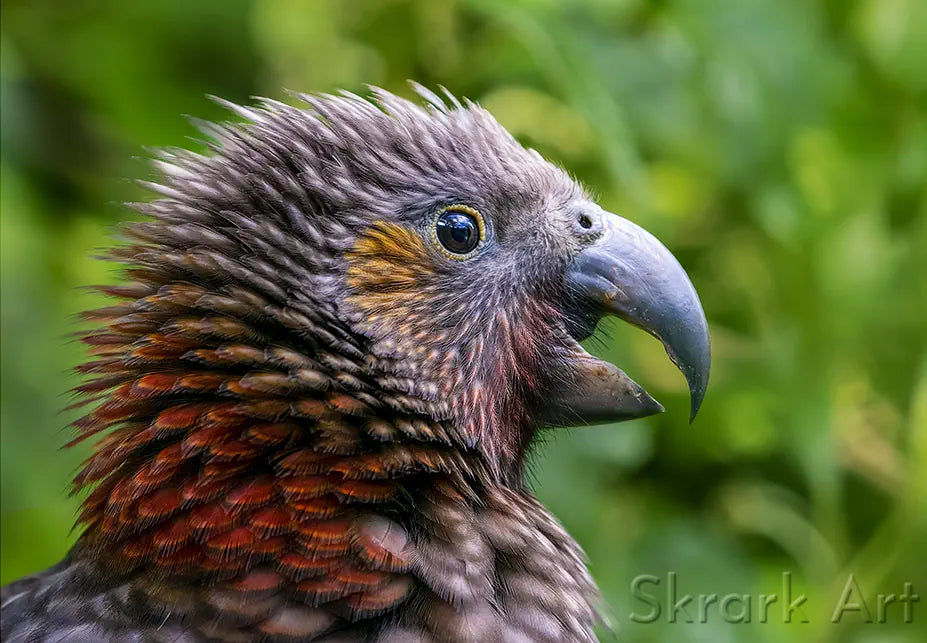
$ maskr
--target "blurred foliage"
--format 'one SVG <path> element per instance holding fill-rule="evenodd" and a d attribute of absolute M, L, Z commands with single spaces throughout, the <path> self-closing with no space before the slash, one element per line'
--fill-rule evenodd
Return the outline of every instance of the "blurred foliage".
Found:
<path fill-rule="evenodd" d="M 630 372 L 669 407 L 663 416 L 620 426 L 548 433 L 533 462 L 537 492 L 586 548 L 622 640 L 789 641 L 909 641 L 925 635 L 927 604 L 915 605 L 914 624 L 903 624 L 899 605 L 889 607 L 887 624 L 864 625 L 856 612 L 834 626 L 828 618 L 851 571 L 873 605 L 876 593 L 900 592 L 906 580 L 927 599 L 927 74 L 927 4 L 921 0 L 574 0 L 364 2 L 275 0 L 108 2 L 100 0 L 5 0 L 2 12 L 2 581 L 51 564 L 67 550 L 76 501 L 62 491 L 85 451 L 63 450 L 69 369 L 81 360 L 81 348 L 66 339 L 73 314 L 98 302 L 78 286 L 112 280 L 107 268 L 89 257 L 126 213 L 117 203 L 143 196 L 126 178 L 149 177 L 145 146 L 188 145 L 195 132 L 180 115 L 227 118 L 205 93 L 247 103 L 252 95 L 284 96 L 282 89 L 363 91 L 368 82 L 409 96 L 405 78 L 447 88 L 485 104 L 518 137 L 569 169 L 596 193 L 604 207 L 635 219 L 663 239 L 690 272 L 711 322 L 714 350 L 712 382 L 701 416 L 688 427 L 684 384 L 652 337 L 614 324 L 592 347 Z M 706 624 L 634 624 L 627 615 L 648 610 L 630 595 L 629 582 L 639 574 L 665 575 L 677 571 L 681 593 L 777 593 L 784 570 L 808 596 L 808 624 L 729 625 L 713 611 Z"/>

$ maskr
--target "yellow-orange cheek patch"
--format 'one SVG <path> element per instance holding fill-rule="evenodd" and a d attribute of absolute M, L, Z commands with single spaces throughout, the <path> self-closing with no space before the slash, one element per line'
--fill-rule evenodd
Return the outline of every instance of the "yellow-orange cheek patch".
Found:
<path fill-rule="evenodd" d="M 353 291 L 347 301 L 368 314 L 370 318 L 398 320 L 423 312 L 424 287 L 435 270 L 434 259 L 418 233 L 406 227 L 392 223 L 381 221 L 371 226 L 356 242 L 347 255 L 348 266 L 347 283 Z"/>

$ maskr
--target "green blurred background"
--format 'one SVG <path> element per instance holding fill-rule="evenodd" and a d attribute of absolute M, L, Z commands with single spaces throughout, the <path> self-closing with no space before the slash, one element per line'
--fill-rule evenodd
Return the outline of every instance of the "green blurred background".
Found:
<path fill-rule="evenodd" d="M 143 196 L 127 178 L 149 177 L 146 147 L 191 144 L 196 133 L 183 117 L 227 118 L 205 93 L 247 103 L 254 94 L 284 98 L 282 89 L 363 91 L 368 82 L 409 96 L 408 78 L 478 100 L 517 136 L 585 181 L 606 208 L 626 215 L 654 232 L 677 254 L 702 296 L 714 340 L 713 380 L 699 420 L 689 427 L 684 382 L 651 337 L 615 324 L 592 347 L 628 370 L 669 408 L 661 417 L 614 427 L 551 432 L 537 450 L 532 473 L 538 493 L 583 545 L 612 612 L 619 638 L 629 641 L 914 641 L 927 633 L 927 4 L 921 0 L 622 0 L 299 2 L 294 0 L 113 2 L 86 0 L 4 0 L 2 10 L 2 549 L 3 582 L 53 563 L 68 549 L 76 503 L 64 491 L 85 450 L 60 451 L 70 414 L 60 412 L 83 351 L 67 338 L 75 313 L 100 302 L 78 286 L 113 280 L 110 268 L 89 258 L 128 213 L 117 204 Z M 775 608 L 767 624 L 726 624 L 714 606 L 705 624 L 667 623 L 665 590 L 669 571 L 677 572 L 678 594 L 781 593 L 782 572 L 792 572 L 794 593 L 805 592 L 808 624 L 785 624 Z M 888 606 L 886 624 L 863 624 L 860 613 L 847 613 L 836 626 L 829 619 L 851 572 L 875 615 L 876 594 L 900 593 L 906 580 L 925 596 L 905 625 L 900 604 Z M 650 611 L 629 590 L 638 574 L 658 575 L 664 613 L 656 624 L 635 624 L 628 615 Z"/>

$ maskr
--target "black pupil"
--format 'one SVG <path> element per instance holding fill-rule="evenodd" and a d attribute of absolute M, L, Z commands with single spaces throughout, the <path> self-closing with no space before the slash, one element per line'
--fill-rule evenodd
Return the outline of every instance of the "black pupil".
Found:
<path fill-rule="evenodd" d="M 454 211 L 448 211 L 441 214 L 437 220 L 436 229 L 438 239 L 446 249 L 456 254 L 467 254 L 475 248 L 479 240 L 479 234 L 477 222 L 471 215 Z"/>

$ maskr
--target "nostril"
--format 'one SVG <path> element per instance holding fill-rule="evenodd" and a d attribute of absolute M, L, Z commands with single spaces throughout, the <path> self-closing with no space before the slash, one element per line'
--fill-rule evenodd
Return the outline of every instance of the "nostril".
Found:
<path fill-rule="evenodd" d="M 593 223 L 592 218 L 585 214 L 580 214 L 578 218 L 578 222 L 580 226 L 584 229 L 590 229 L 593 227 Z"/>

